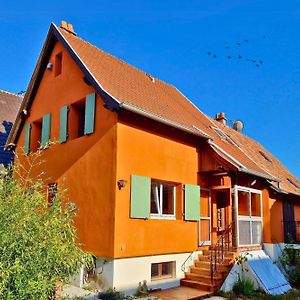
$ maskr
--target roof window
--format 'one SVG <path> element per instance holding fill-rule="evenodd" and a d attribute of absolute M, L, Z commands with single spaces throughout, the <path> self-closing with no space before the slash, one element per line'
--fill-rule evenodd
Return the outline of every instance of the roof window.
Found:
<path fill-rule="evenodd" d="M 290 178 L 287 178 L 287 182 L 288 181 L 298 189 L 300 189 L 300 186 L 294 181 Z"/>
<path fill-rule="evenodd" d="M 264 152 L 260 151 L 259 150 L 260 155 L 266 160 L 271 163 L 272 163 L 272 161 Z"/>
<path fill-rule="evenodd" d="M 236 142 L 235 141 L 232 137 L 226 134 L 220 129 L 216 127 L 211 126 L 213 127 L 211 127 L 221 139 L 225 140 L 230 143 L 238 147 L 239 147 L 238 143 Z"/>

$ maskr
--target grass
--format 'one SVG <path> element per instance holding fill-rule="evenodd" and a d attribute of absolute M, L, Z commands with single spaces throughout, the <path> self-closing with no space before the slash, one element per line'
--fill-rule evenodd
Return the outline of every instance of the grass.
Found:
<path fill-rule="evenodd" d="M 293 289 L 295 290 L 291 290 L 288 294 L 274 296 L 263 293 L 259 291 L 257 291 L 251 296 L 246 296 L 241 294 L 237 294 L 233 292 L 226 292 L 219 291 L 216 295 L 221 296 L 227 299 L 233 300 L 238 299 L 245 299 L 264 300 L 300 300 L 300 290 L 299 290 Z"/>

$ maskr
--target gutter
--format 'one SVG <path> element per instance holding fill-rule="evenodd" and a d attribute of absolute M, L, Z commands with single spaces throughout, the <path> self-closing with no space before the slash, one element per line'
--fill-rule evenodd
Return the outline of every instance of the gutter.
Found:
<path fill-rule="evenodd" d="M 194 127 L 192 128 L 181 124 L 153 113 L 144 110 L 138 107 L 127 102 L 123 102 L 118 106 L 127 110 L 138 114 L 153 120 L 164 124 L 181 130 L 186 132 L 208 140 L 212 138 L 207 134 L 202 131 L 201 130 Z"/>

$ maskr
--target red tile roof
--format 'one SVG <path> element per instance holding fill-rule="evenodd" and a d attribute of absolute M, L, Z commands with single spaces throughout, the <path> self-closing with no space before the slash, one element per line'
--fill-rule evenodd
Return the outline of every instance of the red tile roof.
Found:
<path fill-rule="evenodd" d="M 219 147 L 236 160 L 246 168 L 251 170 L 271 177 L 275 177 L 282 181 L 279 187 L 285 191 L 300 195 L 300 189 L 296 188 L 287 178 L 291 179 L 300 186 L 300 181 L 294 176 L 270 153 L 262 146 L 252 139 L 234 130 L 215 121 L 208 117 L 203 113 L 193 104 L 177 89 L 173 86 L 158 79 L 153 77 L 148 74 L 105 52 L 84 40 L 60 28 L 60 32 L 86 66 L 91 73 L 106 91 L 120 102 L 128 103 L 143 110 L 194 129 L 196 127 L 213 138 L 213 143 Z M 219 137 L 211 127 L 213 126 L 220 127 L 225 133 L 229 135 L 235 140 L 239 146 L 233 144 Z M 272 163 L 268 162 L 260 153 L 259 150 L 270 157 Z"/>
<path fill-rule="evenodd" d="M 0 131 L 3 131 L 4 129 L 3 123 L 4 121 L 14 123 L 15 119 L 16 119 L 17 113 L 22 101 L 23 97 L 3 90 L 0 90 Z"/>
<path fill-rule="evenodd" d="M 133 110 L 139 113 L 145 113 L 152 117 L 167 123 L 172 126 L 178 124 L 194 134 L 199 135 L 208 140 L 212 147 L 217 153 L 232 163 L 239 171 L 256 175 L 272 180 L 282 180 L 281 187 L 285 192 L 300 195 L 300 190 L 287 180 L 288 177 L 300 186 L 300 181 L 291 174 L 281 163 L 259 144 L 250 138 L 216 122 L 204 114 L 175 87 L 156 78 L 103 51 L 95 46 L 67 31 L 52 24 L 36 68 L 29 85 L 28 92 L 25 96 L 22 108 L 26 108 L 32 99 L 31 91 L 42 69 L 43 56 L 47 57 L 46 53 L 53 35 L 65 45 L 72 56 L 77 62 L 82 70 L 89 76 L 96 88 L 113 99 L 114 103 L 120 108 Z M 239 146 L 220 137 L 212 128 L 214 126 L 220 127 L 223 131 L 234 138 Z M 10 142 L 15 142 L 22 124 L 19 119 L 10 137 Z M 259 151 L 266 153 L 272 159 L 272 165 L 263 158 Z M 44 64 L 48 62 L 45 58 Z"/>

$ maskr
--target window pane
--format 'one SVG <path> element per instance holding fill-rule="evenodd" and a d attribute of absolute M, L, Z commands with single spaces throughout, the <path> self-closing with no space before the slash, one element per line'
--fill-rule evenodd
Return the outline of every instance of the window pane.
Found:
<path fill-rule="evenodd" d="M 251 244 L 250 229 L 250 221 L 239 221 L 239 244 L 242 245 L 247 245 Z"/>
<path fill-rule="evenodd" d="M 151 264 L 151 277 L 158 277 L 159 275 L 159 264 Z"/>
<path fill-rule="evenodd" d="M 209 198 L 209 192 L 207 191 L 202 191 L 201 189 L 200 204 L 200 213 L 201 217 L 209 217 L 210 215 Z"/>
<path fill-rule="evenodd" d="M 200 220 L 200 232 L 201 234 L 200 238 L 202 242 L 205 241 L 209 241 L 210 239 L 210 220 Z"/>
<path fill-rule="evenodd" d="M 249 201 L 249 193 L 247 192 L 242 191 L 238 191 L 238 214 L 244 216 L 250 216 Z"/>
<path fill-rule="evenodd" d="M 162 263 L 162 276 L 171 275 L 172 275 L 172 262 L 165 262 L 167 263 Z"/>
<path fill-rule="evenodd" d="M 173 215 L 174 213 L 174 191 L 175 193 L 174 185 L 168 184 L 163 184 L 162 186 L 163 190 L 162 213 L 164 214 L 168 214 Z"/>
<path fill-rule="evenodd" d="M 261 205 L 260 196 L 261 198 L 260 194 L 252 193 L 251 194 L 251 212 L 252 216 L 256 216 L 260 217 L 261 215 Z"/>
<path fill-rule="evenodd" d="M 151 213 L 154 214 L 158 214 L 159 212 L 159 197 L 160 193 L 159 191 L 160 187 L 159 183 L 155 182 L 151 182 Z"/>
<path fill-rule="evenodd" d="M 260 221 L 253 221 L 252 224 L 252 244 L 261 244 L 262 236 L 262 225 Z"/>

